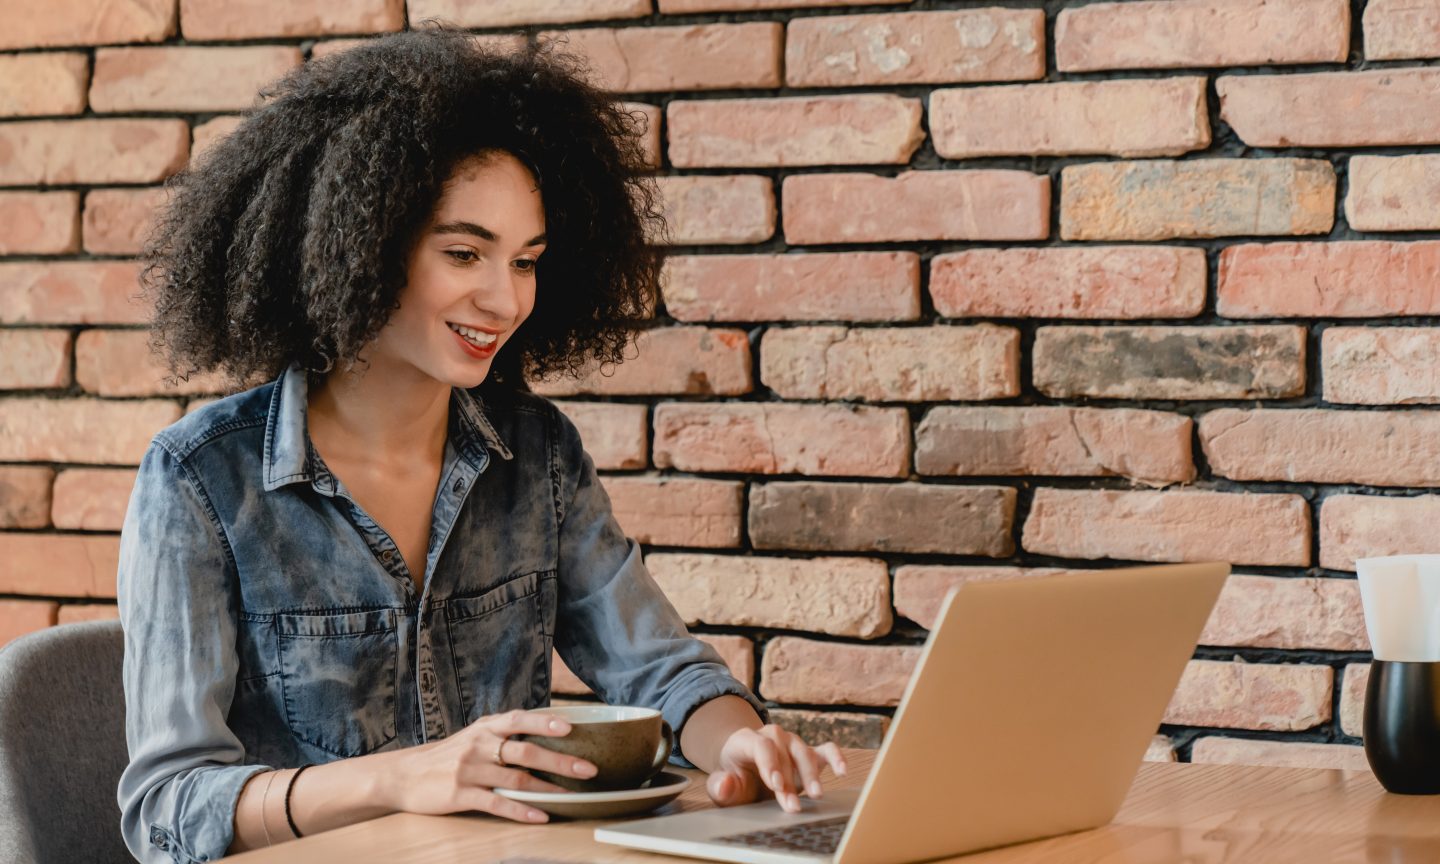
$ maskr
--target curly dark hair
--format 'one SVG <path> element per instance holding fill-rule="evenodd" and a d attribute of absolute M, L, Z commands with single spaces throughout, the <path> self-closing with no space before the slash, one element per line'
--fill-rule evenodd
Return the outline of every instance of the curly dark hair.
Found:
<path fill-rule="evenodd" d="M 260 105 L 194 165 L 168 180 L 169 202 L 158 215 L 143 251 L 142 295 L 153 307 L 151 346 L 178 378 L 219 369 L 239 388 L 273 378 L 294 361 L 316 374 L 356 363 L 358 352 L 386 325 L 405 283 L 407 256 L 459 161 L 496 150 L 511 153 L 531 170 L 541 189 L 549 248 L 536 267 L 539 300 L 532 314 L 495 358 L 487 385 L 525 389 L 524 378 L 580 373 L 591 362 L 618 363 L 635 324 L 653 309 L 661 255 L 650 242 L 666 234 L 654 181 L 648 177 L 641 141 L 643 120 L 589 81 L 584 62 L 549 45 L 530 44 L 513 52 L 483 48 L 462 30 L 435 23 L 306 63 L 262 91 Z"/>

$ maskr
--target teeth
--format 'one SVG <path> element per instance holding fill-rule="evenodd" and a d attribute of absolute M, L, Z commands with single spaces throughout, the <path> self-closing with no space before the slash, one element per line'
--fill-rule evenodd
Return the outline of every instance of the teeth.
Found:
<path fill-rule="evenodd" d="M 496 336 L 449 322 L 448 326 L 471 342 L 479 347 L 487 347 L 496 341 Z"/>

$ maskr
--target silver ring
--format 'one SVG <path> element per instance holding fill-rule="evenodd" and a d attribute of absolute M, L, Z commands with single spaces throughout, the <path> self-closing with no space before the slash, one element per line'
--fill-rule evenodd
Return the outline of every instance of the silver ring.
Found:
<path fill-rule="evenodd" d="M 496 764 L 502 767 L 512 767 L 504 761 L 502 754 L 503 748 L 506 743 L 508 743 L 508 738 L 502 737 L 498 743 L 494 754 Z"/>

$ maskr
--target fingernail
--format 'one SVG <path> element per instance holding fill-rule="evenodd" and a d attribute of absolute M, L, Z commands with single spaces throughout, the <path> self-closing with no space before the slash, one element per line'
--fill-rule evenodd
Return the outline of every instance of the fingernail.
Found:
<path fill-rule="evenodd" d="M 595 766 L 586 762 L 576 762 L 574 765 L 574 771 L 584 777 L 590 777 L 595 775 L 597 771 Z"/>
<path fill-rule="evenodd" d="M 547 817 L 543 812 L 536 810 L 529 810 L 526 816 L 533 821 L 546 821 Z"/>
<path fill-rule="evenodd" d="M 811 781 L 807 787 L 807 792 L 812 798 L 816 798 L 820 797 L 822 793 L 821 784 L 817 781 Z"/>
<path fill-rule="evenodd" d="M 550 730 L 564 733 L 568 733 L 569 729 L 569 725 L 565 722 L 560 720 L 551 720 L 548 725 Z"/>
<path fill-rule="evenodd" d="M 798 795 L 792 792 L 788 797 L 790 804 L 791 812 L 799 812 L 801 808 L 801 804 Z"/>
<path fill-rule="evenodd" d="M 781 788 L 782 784 L 782 778 L 780 772 L 778 771 L 772 771 L 770 778 L 770 784 L 772 789 L 778 792 Z"/>

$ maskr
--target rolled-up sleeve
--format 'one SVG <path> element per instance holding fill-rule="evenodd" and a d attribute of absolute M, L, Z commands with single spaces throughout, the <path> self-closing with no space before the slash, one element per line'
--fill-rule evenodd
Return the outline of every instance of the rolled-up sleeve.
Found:
<path fill-rule="evenodd" d="M 207 861 L 222 857 L 232 840 L 235 805 L 243 784 L 267 765 L 243 765 L 244 748 L 226 723 L 237 673 L 235 570 L 223 533 L 200 483 L 157 437 L 143 457 L 123 524 L 118 575 L 118 601 L 125 637 L 123 673 L 129 761 L 118 786 L 122 833 L 128 849 L 141 862 Z"/>
<path fill-rule="evenodd" d="M 763 720 L 767 718 L 766 709 L 750 690 L 732 676 L 715 648 L 691 636 L 682 619 L 643 564 L 639 545 L 625 536 L 612 513 L 609 497 L 598 481 L 592 460 L 583 450 L 577 430 L 557 409 L 556 502 L 561 513 L 558 609 L 555 642 L 557 650 L 569 668 L 608 703 L 647 706 L 659 709 L 676 734 L 672 761 L 693 768 L 679 748 L 680 732 L 697 707 L 718 696 L 734 694 L 748 701 Z"/>

